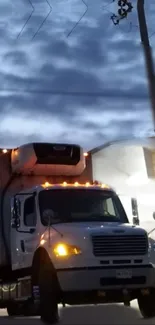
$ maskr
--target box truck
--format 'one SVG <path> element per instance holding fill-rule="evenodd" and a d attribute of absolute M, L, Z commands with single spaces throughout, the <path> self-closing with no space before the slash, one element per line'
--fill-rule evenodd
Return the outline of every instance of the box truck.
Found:
<path fill-rule="evenodd" d="M 117 302 L 124 302 L 125 305 L 129 305 L 131 300 L 138 299 L 140 311 L 144 317 L 155 317 L 155 275 L 154 268 L 149 259 L 149 241 L 146 231 L 137 226 L 130 225 L 123 207 L 115 191 L 105 184 L 93 183 L 90 157 L 85 154 L 80 146 L 72 144 L 36 143 L 30 143 L 11 150 L 1 150 L 0 161 L 0 308 L 7 308 L 8 316 L 28 315 L 40 315 L 43 321 L 51 324 L 58 321 L 58 304 L 91 304 Z"/>

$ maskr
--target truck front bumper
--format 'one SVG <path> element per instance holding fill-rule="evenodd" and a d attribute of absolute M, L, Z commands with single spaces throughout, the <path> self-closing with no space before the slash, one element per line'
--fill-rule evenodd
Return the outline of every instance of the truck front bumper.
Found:
<path fill-rule="evenodd" d="M 148 265 L 125 266 L 115 267 L 85 267 L 81 268 L 61 269 L 57 270 L 57 275 L 60 286 L 62 292 L 75 291 L 104 290 L 117 290 L 126 288 L 127 289 L 132 289 L 151 288 L 155 287 L 155 268 L 150 264 Z"/>

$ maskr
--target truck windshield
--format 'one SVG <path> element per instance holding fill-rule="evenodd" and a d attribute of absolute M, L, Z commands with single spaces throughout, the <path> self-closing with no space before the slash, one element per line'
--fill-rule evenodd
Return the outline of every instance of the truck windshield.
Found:
<path fill-rule="evenodd" d="M 52 224 L 60 223 L 77 222 L 91 222 L 95 221 L 102 222 L 113 222 L 128 223 L 127 217 L 123 207 L 117 195 L 111 191 L 87 189 L 55 189 L 51 190 L 44 190 L 39 193 L 39 205 L 41 217 L 41 221 L 44 226 L 47 226 L 48 222 L 49 222 L 47 216 L 48 214 L 52 215 Z"/>

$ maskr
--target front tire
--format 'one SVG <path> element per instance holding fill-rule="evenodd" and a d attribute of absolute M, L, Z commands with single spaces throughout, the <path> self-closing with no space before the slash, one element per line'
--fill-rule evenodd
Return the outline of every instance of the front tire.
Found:
<path fill-rule="evenodd" d="M 40 312 L 41 320 L 45 323 L 53 324 L 58 323 L 59 319 L 58 312 L 58 291 L 57 280 L 56 275 L 52 268 L 52 266 L 50 263 L 42 265 L 39 273 L 39 282 L 40 302 Z"/>
<path fill-rule="evenodd" d="M 139 308 L 141 313 L 144 319 L 145 318 L 151 318 L 155 317 L 155 289 L 152 289 L 152 290 L 149 295 L 144 296 L 142 295 L 139 296 L 138 301 Z"/>

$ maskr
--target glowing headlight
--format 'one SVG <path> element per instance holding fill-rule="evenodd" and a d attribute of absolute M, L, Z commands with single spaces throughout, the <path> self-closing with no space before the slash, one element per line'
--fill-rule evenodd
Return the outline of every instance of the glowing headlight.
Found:
<path fill-rule="evenodd" d="M 57 257 L 61 256 L 60 257 L 66 256 L 75 255 L 81 254 L 81 252 L 80 248 L 79 248 L 75 246 L 69 245 L 64 243 L 61 243 L 57 244 L 54 248 L 54 252 Z"/>

